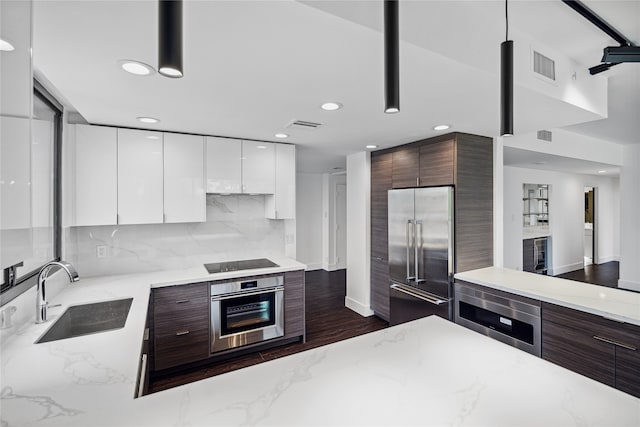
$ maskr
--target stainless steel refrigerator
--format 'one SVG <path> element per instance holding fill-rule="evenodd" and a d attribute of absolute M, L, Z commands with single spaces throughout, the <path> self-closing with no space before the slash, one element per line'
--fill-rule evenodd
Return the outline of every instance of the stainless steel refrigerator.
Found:
<path fill-rule="evenodd" d="M 390 292 L 390 324 L 394 325 L 434 314 L 449 320 L 453 320 L 452 293 L 452 280 L 454 268 L 454 249 L 453 186 L 388 190 L 388 225 Z"/>

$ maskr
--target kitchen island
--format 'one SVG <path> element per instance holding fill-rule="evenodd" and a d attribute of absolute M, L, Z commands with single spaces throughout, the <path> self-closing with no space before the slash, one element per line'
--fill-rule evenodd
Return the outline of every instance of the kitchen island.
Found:
<path fill-rule="evenodd" d="M 263 425 L 396 425 L 400 424 L 513 426 L 522 425 L 595 425 L 636 426 L 640 424 L 640 400 L 631 396 L 449 322 L 433 316 L 146 396 L 134 400 L 139 351 L 144 327 L 150 283 L 168 283 L 180 278 L 158 272 L 142 275 L 117 276 L 84 280 L 65 289 L 55 302 L 66 304 L 129 296 L 135 299 L 124 329 L 41 344 L 32 344 L 49 325 L 27 325 L 2 343 L 2 382 L 1 405 L 3 426 L 66 426 Z"/>

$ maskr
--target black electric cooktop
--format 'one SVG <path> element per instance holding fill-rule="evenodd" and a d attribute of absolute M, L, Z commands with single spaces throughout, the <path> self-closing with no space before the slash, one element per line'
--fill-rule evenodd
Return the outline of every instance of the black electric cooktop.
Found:
<path fill-rule="evenodd" d="M 273 267 L 278 267 L 280 266 L 265 258 L 257 259 L 231 261 L 216 263 L 210 263 L 204 265 L 207 270 L 210 274 L 233 271 L 234 271 Z"/>

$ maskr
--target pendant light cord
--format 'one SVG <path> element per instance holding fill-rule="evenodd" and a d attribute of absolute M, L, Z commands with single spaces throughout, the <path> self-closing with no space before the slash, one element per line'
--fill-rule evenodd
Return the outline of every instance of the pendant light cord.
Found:
<path fill-rule="evenodd" d="M 508 40 L 508 32 L 509 28 L 508 17 L 508 0 L 505 0 L 505 20 L 506 24 L 505 35 L 505 40 Z"/>

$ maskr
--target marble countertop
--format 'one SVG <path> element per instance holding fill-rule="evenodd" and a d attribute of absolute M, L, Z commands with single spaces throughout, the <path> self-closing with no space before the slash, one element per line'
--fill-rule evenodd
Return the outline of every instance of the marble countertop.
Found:
<path fill-rule="evenodd" d="M 601 316 L 611 319 L 640 326 L 640 293 L 589 284 L 532 273 L 496 267 L 488 267 L 482 269 L 474 270 L 455 274 L 455 278 L 476 284 L 555 304 Z"/>
<path fill-rule="evenodd" d="M 467 329 L 433 316 L 271 361 L 139 398 L 133 399 L 139 344 L 144 315 L 134 314 L 123 330 L 38 345 L 31 344 L 40 332 L 37 324 L 26 328 L 17 341 L 2 348 L 2 426 L 111 426 L 354 425 L 374 425 L 549 426 L 583 425 L 596 426 L 640 426 L 640 400 L 631 396 Z M 140 299 L 147 294 L 141 290 L 130 290 L 121 282 L 112 293 L 135 294 L 136 312 L 145 305 Z"/>

